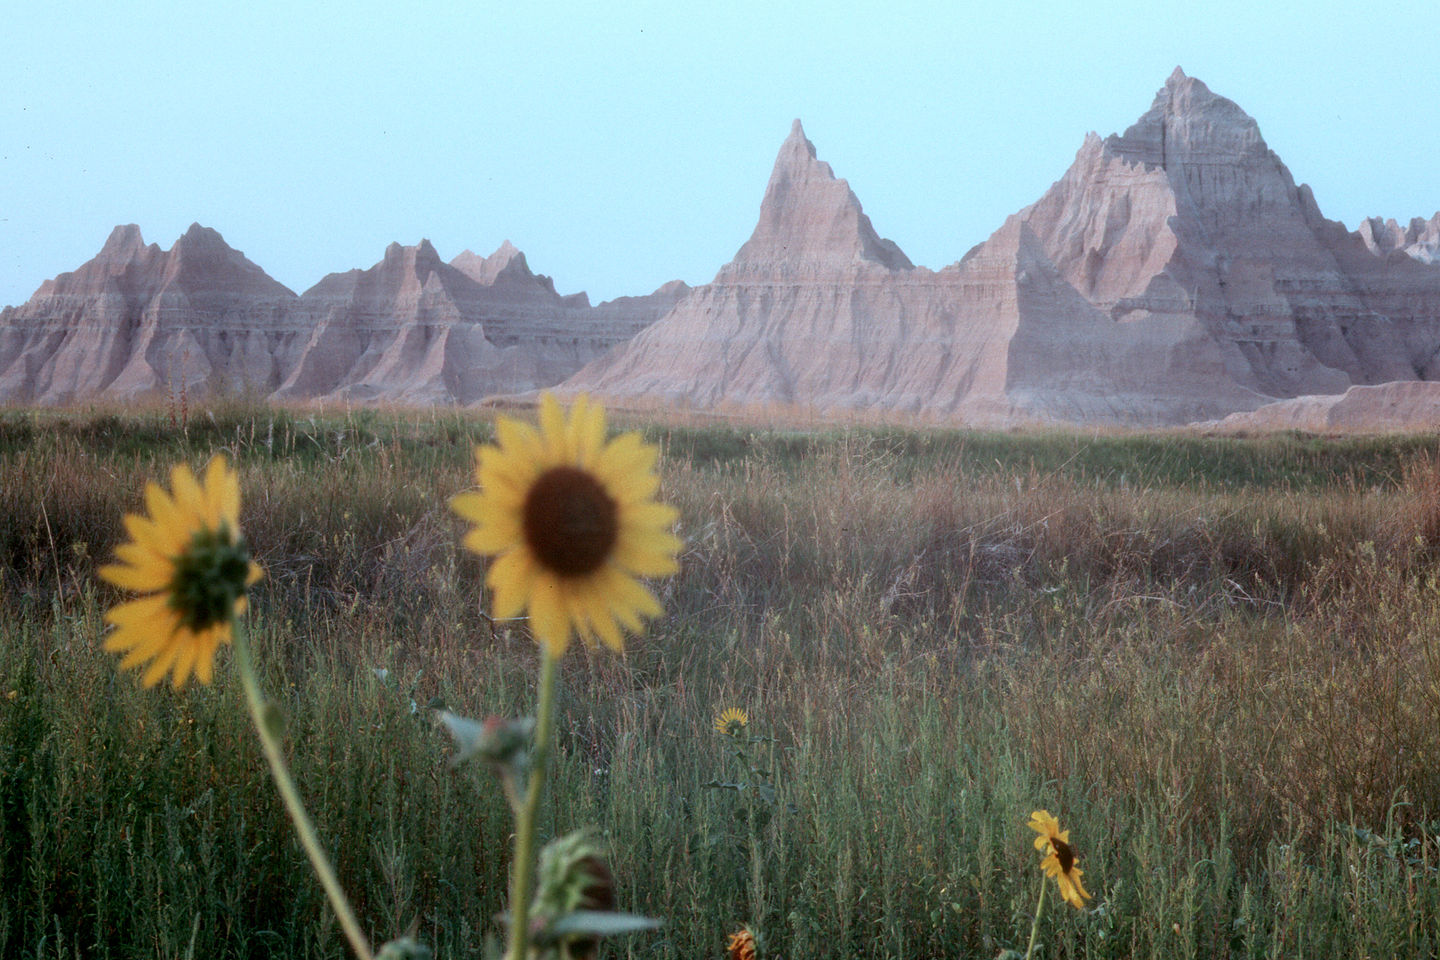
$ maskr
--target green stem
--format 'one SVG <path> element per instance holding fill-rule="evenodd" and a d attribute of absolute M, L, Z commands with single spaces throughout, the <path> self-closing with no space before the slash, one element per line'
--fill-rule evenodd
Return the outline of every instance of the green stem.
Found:
<path fill-rule="evenodd" d="M 265 700 L 259 686 L 243 624 L 236 618 L 233 622 L 233 642 L 237 664 L 251 714 L 275 782 L 302 846 L 308 856 L 329 899 L 338 921 L 356 956 L 362 960 L 373 960 L 373 955 L 365 935 L 359 925 L 323 849 L 286 764 L 279 740 L 276 708 Z"/>
<path fill-rule="evenodd" d="M 554 696 L 558 658 L 541 649 L 542 661 L 537 722 L 528 788 L 524 792 L 522 805 L 517 810 L 516 838 L 511 890 L 512 916 L 507 960 L 526 960 L 529 937 L 530 888 L 535 863 L 535 830 L 540 798 L 545 782 L 553 726 Z"/>
<path fill-rule="evenodd" d="M 1030 960 L 1035 946 L 1041 916 L 1048 886 L 1046 878 L 1042 873 L 1040 894 L 1037 904 L 1036 912 L 1033 921 L 1028 945 L 1024 960 Z"/>

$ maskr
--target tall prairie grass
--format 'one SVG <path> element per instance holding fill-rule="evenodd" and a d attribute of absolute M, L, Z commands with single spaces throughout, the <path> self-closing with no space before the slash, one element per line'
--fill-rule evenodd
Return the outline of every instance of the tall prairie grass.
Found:
<path fill-rule="evenodd" d="M 749 923 L 774 957 L 987 957 L 1025 943 L 1040 877 L 1025 820 L 1036 806 L 1057 811 L 1077 842 L 1092 909 L 1047 911 L 1041 933 L 1052 957 L 1432 956 L 1440 950 L 1440 443 L 1432 438 L 1354 439 L 997 434 L 869 429 L 795 431 L 650 423 L 639 426 L 665 449 L 663 496 L 682 510 L 683 572 L 658 586 L 668 613 L 622 657 L 573 651 L 563 663 L 559 741 L 544 837 L 593 822 L 610 850 L 621 908 L 666 919 L 661 932 L 607 945 L 612 956 L 720 957 L 728 934 Z M 344 943 L 289 831 L 223 655 L 214 687 L 142 692 L 99 648 L 102 612 L 117 598 L 92 575 L 124 535 L 119 519 L 172 464 L 226 449 L 242 474 L 244 529 L 266 571 L 250 618 L 265 685 L 284 708 L 293 770 L 360 916 L 377 943 L 412 930 L 443 957 L 478 957 L 504 900 L 510 818 L 498 785 L 468 767 L 454 768 L 429 712 L 437 704 L 470 716 L 528 712 L 536 650 L 519 626 L 485 619 L 479 560 L 457 549 L 461 525 L 445 501 L 471 482 L 471 449 L 491 429 L 483 415 L 362 413 L 328 416 L 242 408 L 193 413 L 182 427 L 158 415 L 0 414 L 0 957 L 343 957 Z M 757 770 L 743 791 L 713 716 L 730 705 L 749 712 Z"/>

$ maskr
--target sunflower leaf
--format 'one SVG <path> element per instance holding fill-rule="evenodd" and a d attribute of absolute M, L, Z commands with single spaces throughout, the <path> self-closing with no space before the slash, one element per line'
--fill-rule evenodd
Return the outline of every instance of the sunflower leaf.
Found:
<path fill-rule="evenodd" d="M 606 911 L 582 911 L 572 911 L 556 919 L 547 929 L 550 934 L 557 937 L 582 934 L 598 936 L 614 936 L 657 929 L 662 925 L 662 921 L 638 915 Z"/>

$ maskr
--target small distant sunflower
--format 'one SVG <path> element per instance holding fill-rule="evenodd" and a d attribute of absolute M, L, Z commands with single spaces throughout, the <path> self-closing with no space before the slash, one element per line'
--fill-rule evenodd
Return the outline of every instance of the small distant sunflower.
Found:
<path fill-rule="evenodd" d="M 755 936 L 748 928 L 744 928 L 730 937 L 727 947 L 727 960 L 756 960 L 757 953 Z"/>
<path fill-rule="evenodd" d="M 527 611 L 533 634 L 552 658 L 562 656 L 574 634 L 591 643 L 597 638 L 615 650 L 623 649 L 622 627 L 636 634 L 643 629 L 643 619 L 660 615 L 660 603 L 636 578 L 673 574 L 681 541 L 670 533 L 679 512 L 652 499 L 660 484 L 654 469 L 659 451 L 631 431 L 606 442 L 603 408 L 581 395 L 567 414 L 548 392 L 541 399 L 538 428 L 503 416 L 496 421 L 497 444 L 476 449 L 478 490 L 454 496 L 451 507 L 463 518 L 477 524 L 464 536 L 463 545 L 479 554 L 494 557 L 485 580 L 493 592 L 494 617 L 507 620 Z"/>
<path fill-rule="evenodd" d="M 1078 857 L 1068 838 L 1069 831 L 1060 831 L 1058 821 L 1046 809 L 1034 811 L 1027 825 L 1041 835 L 1034 840 L 1035 849 L 1047 855 L 1040 865 L 1047 876 L 1053 877 L 1057 882 L 1062 898 L 1079 910 L 1084 908 L 1083 900 L 1092 898 L 1084 888 L 1081 879 L 1083 872 L 1077 865 Z"/>
<path fill-rule="evenodd" d="M 744 732 L 748 726 L 748 715 L 744 710 L 736 707 L 730 707 L 721 712 L 715 719 L 714 728 L 720 734 L 730 736 L 738 736 Z"/>
<path fill-rule="evenodd" d="M 238 525 L 240 499 L 238 477 L 221 454 L 211 458 L 201 484 L 184 464 L 172 470 L 172 494 L 151 481 L 144 492 L 149 515 L 127 514 L 123 522 L 132 540 L 116 548 L 118 563 L 101 567 L 98 576 L 115 586 L 146 595 L 110 608 L 104 619 L 116 628 L 104 641 L 105 650 L 124 654 L 119 667 L 127 669 L 149 663 L 141 679 L 144 687 L 152 687 L 173 670 L 173 687 L 182 688 L 192 674 L 204 685 L 212 681 L 214 656 L 219 645 L 231 643 L 233 619 L 246 610 L 246 589 L 263 575 L 259 566 L 251 561 Z"/>

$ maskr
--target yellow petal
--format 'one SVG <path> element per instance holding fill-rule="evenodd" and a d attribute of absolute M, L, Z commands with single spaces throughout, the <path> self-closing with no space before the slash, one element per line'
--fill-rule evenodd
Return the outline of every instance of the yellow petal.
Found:
<path fill-rule="evenodd" d="M 644 577 L 658 577 L 673 574 L 680 568 L 675 556 L 683 545 L 679 539 L 667 534 L 639 535 L 623 530 L 615 548 L 612 559 L 618 565 L 630 573 Z"/>
<path fill-rule="evenodd" d="M 667 504 L 648 502 L 623 506 L 620 511 L 620 522 L 625 525 L 631 525 L 656 530 L 669 530 L 679 518 L 679 510 Z"/>
<path fill-rule="evenodd" d="M 238 473 L 229 469 L 226 459 L 223 454 L 216 454 L 211 460 L 206 470 L 205 491 L 210 514 L 217 525 L 223 521 L 237 531 L 240 503 Z"/>
<path fill-rule="evenodd" d="M 499 556 L 490 566 L 486 579 L 494 595 L 493 616 L 497 619 L 511 619 L 521 615 L 535 586 L 538 568 L 527 550 L 517 549 Z"/>
<path fill-rule="evenodd" d="M 617 504 L 623 507 L 648 501 L 660 488 L 660 479 L 656 474 L 644 472 L 629 472 L 618 478 L 599 476 L 607 491 Z"/>
<path fill-rule="evenodd" d="M 157 553 L 169 557 L 177 555 L 185 545 L 185 538 L 177 533 L 166 529 L 140 514 L 126 514 L 123 519 L 124 526 L 135 544 L 147 547 Z"/>
<path fill-rule="evenodd" d="M 204 641 L 197 637 L 191 642 L 181 646 L 175 661 L 172 682 L 173 687 L 178 690 L 185 685 L 194 669 L 197 658 Z"/>
<path fill-rule="evenodd" d="M 610 648 L 618 652 L 623 651 L 624 643 L 623 635 L 613 615 L 607 611 L 605 616 L 600 617 L 594 621 L 594 626 L 602 641 Z"/>
<path fill-rule="evenodd" d="M 571 624 L 564 602 L 563 591 L 560 585 L 552 575 L 542 572 L 536 576 L 530 595 L 529 609 L 531 630 L 536 639 L 544 648 L 549 656 L 559 658 L 568 646 L 571 633 Z"/>
<path fill-rule="evenodd" d="M 569 442 L 575 464 L 588 469 L 598 460 L 604 446 L 605 420 L 602 406 L 592 402 L 587 395 L 582 394 L 576 400 L 571 417 Z"/>
<path fill-rule="evenodd" d="M 150 564 L 142 567 L 118 564 L 101 566 L 97 572 L 102 579 L 122 589 L 146 593 L 165 589 L 173 578 L 173 568 L 168 565 Z"/>
<path fill-rule="evenodd" d="M 485 447 L 480 450 L 476 476 L 482 494 L 510 506 L 519 506 L 539 471 L 538 457 L 492 447 Z"/>
<path fill-rule="evenodd" d="M 187 645 L 189 640 L 181 637 L 182 633 L 188 635 L 188 631 L 178 631 L 176 636 L 156 657 L 146 669 L 142 676 L 142 685 L 147 688 L 155 686 L 165 675 L 180 656 Z"/>
<path fill-rule="evenodd" d="M 148 545 L 139 543 L 130 542 L 119 545 L 116 549 L 116 558 L 123 563 L 134 567 L 141 568 L 160 566 L 168 570 L 173 569 L 173 563 L 169 555 L 158 553 Z"/>
<path fill-rule="evenodd" d="M 140 636 L 141 642 L 129 650 L 120 662 L 119 667 L 123 670 L 127 670 L 150 661 L 168 647 L 170 643 L 170 637 L 166 635 Z M 107 644 L 106 649 L 111 652 L 121 652 L 120 647 Z"/>
<path fill-rule="evenodd" d="M 596 574 L 603 577 L 604 590 L 610 602 L 612 610 L 625 609 L 652 618 L 661 615 L 663 609 L 652 593 L 633 578 L 624 574 L 610 566 L 603 569 Z"/>
<path fill-rule="evenodd" d="M 203 649 L 199 651 L 195 663 L 195 676 L 198 682 L 207 686 L 212 683 L 213 678 L 214 656 L 219 642 L 212 636 Z"/>
<path fill-rule="evenodd" d="M 478 492 L 468 491 L 454 496 L 450 500 L 450 505 L 453 511 L 464 519 L 473 522 L 480 522 L 484 513 L 484 508 L 487 502 L 487 498 Z"/>
<path fill-rule="evenodd" d="M 181 464 L 172 468 L 172 491 L 176 503 L 186 514 L 192 525 L 202 525 L 212 529 L 218 526 L 218 518 L 210 516 L 209 505 L 204 493 L 187 465 Z"/>
<path fill-rule="evenodd" d="M 567 424 L 564 412 L 555 396 L 547 391 L 541 398 L 539 412 L 540 431 L 545 451 L 545 466 L 551 466 L 563 463 L 573 463 L 573 457 L 567 443 L 566 430 Z"/>
<path fill-rule="evenodd" d="M 168 596 L 164 594 L 153 594 L 111 607 L 104 616 L 105 621 L 120 627 L 143 627 L 150 624 L 167 625 L 178 618 L 168 604 Z"/>
<path fill-rule="evenodd" d="M 617 481 L 627 477 L 653 473 L 659 453 L 657 446 L 645 442 L 638 432 L 631 431 L 616 437 L 604 449 L 595 465 L 596 474 L 608 480 Z"/>
<path fill-rule="evenodd" d="M 147 483 L 145 493 L 148 512 L 156 525 L 164 531 L 165 535 L 178 541 L 183 546 L 187 546 L 197 526 L 183 513 L 172 498 L 157 484 L 152 481 Z"/>
<path fill-rule="evenodd" d="M 495 555 L 512 550 L 519 545 L 518 531 L 489 526 L 470 529 L 462 539 L 462 545 L 473 552 L 483 556 Z"/>

